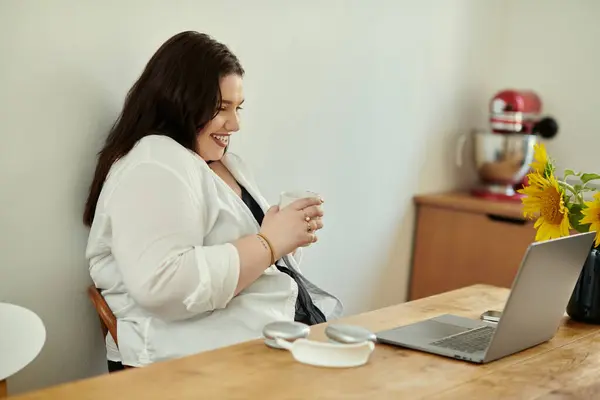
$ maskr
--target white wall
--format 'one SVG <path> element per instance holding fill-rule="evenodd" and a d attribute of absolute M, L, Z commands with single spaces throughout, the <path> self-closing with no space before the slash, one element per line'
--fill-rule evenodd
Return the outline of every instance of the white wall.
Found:
<path fill-rule="evenodd" d="M 500 67 L 490 81 L 498 87 L 507 87 L 531 88 L 539 92 L 544 103 L 545 111 L 555 117 L 559 123 L 560 131 L 554 139 L 547 142 L 548 149 L 561 167 L 600 173 L 598 150 L 600 143 L 600 80 L 598 76 L 600 69 L 600 2 L 595 0 L 563 1 L 559 0 L 508 1 L 508 11 L 502 32 L 502 47 L 498 49 L 497 58 Z"/>
<path fill-rule="evenodd" d="M 413 222 L 411 198 L 416 192 L 447 190 L 470 180 L 453 167 L 454 142 L 458 134 L 484 122 L 486 102 L 495 87 L 490 83 L 497 29 L 505 10 L 503 1 L 360 1 L 178 1 L 113 0 L 100 2 L 4 0 L 0 2 L 0 128 L 3 142 L 0 163 L 0 241 L 0 300 L 21 304 L 39 313 L 48 328 L 48 341 L 39 359 L 8 382 L 13 393 L 104 372 L 103 346 L 96 317 L 84 291 L 90 282 L 83 254 L 88 231 L 81 225 L 81 212 L 100 144 L 119 110 L 125 93 L 157 47 L 172 34 L 187 29 L 204 31 L 229 44 L 240 57 L 247 71 L 243 130 L 235 139 L 234 150 L 245 156 L 254 167 L 268 197 L 275 202 L 279 190 L 304 187 L 319 191 L 326 197 L 327 224 L 319 244 L 309 251 L 303 267 L 309 276 L 343 298 L 350 314 L 405 300 Z"/>

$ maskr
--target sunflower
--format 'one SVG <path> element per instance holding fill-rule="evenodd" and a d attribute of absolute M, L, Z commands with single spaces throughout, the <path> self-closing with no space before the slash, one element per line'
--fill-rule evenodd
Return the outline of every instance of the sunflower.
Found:
<path fill-rule="evenodd" d="M 555 177 L 551 173 L 547 178 L 538 173 L 534 173 L 529 176 L 530 181 L 529 185 L 518 191 L 526 196 L 522 199 L 523 205 L 523 212 L 525 217 L 533 219 L 536 215 L 538 216 L 533 228 L 537 229 L 536 240 L 539 241 L 568 236 L 572 227 L 569 218 L 569 212 L 564 201 L 564 189 L 560 187 Z"/>
<path fill-rule="evenodd" d="M 583 217 L 580 221 L 580 224 L 590 224 L 589 231 L 596 231 L 595 244 L 596 247 L 600 245 L 600 193 L 596 193 L 593 200 L 585 202 L 585 206 L 582 210 Z"/>
<path fill-rule="evenodd" d="M 541 173 L 536 172 L 532 172 L 527 175 L 527 186 L 524 186 L 524 189 L 519 190 L 520 193 L 529 194 L 534 190 L 530 188 L 527 193 L 522 191 L 529 186 L 532 186 L 536 188 L 540 189 L 548 185 L 548 179 Z M 553 177 L 552 173 L 550 176 Z"/>
<path fill-rule="evenodd" d="M 549 158 L 546 150 L 544 144 L 540 143 L 536 143 L 534 146 L 534 161 L 530 165 L 534 172 L 541 175 L 546 178 L 554 173 L 554 166 Z"/>

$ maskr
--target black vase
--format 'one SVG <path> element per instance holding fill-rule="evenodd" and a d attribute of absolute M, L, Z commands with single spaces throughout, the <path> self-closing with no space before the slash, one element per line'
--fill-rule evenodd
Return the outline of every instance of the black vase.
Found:
<path fill-rule="evenodd" d="M 586 323 L 600 324 L 600 250 L 597 248 L 593 248 L 587 258 L 570 299 L 566 310 L 568 315 L 574 320 Z"/>

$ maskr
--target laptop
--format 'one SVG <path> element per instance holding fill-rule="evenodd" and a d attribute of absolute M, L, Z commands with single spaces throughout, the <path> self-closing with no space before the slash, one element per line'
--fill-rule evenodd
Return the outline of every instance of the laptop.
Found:
<path fill-rule="evenodd" d="M 550 340 L 558 330 L 569 300 L 593 243 L 595 232 L 589 232 L 530 244 L 525 254 L 513 283 L 509 298 L 497 323 L 447 314 L 408 325 L 376 333 L 379 343 L 400 346 L 438 355 L 481 364 L 490 362 L 505 357 Z"/>

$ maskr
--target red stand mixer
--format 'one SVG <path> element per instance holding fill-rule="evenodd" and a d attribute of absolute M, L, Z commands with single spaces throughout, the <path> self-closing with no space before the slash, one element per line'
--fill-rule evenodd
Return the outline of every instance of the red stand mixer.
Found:
<path fill-rule="evenodd" d="M 542 116 L 542 103 L 539 97 L 535 92 L 527 90 L 504 90 L 497 93 L 491 100 L 489 104 L 489 121 L 491 130 L 472 132 L 475 165 L 481 182 L 470 191 L 474 196 L 496 200 L 520 201 L 521 196 L 516 190 L 520 189 L 525 182 L 526 176 L 530 169 L 529 165 L 533 160 L 534 146 L 540 138 L 548 139 L 554 137 L 558 131 L 558 126 L 554 118 Z M 457 163 L 461 167 L 463 148 L 468 136 L 464 134 L 459 142 Z"/>

